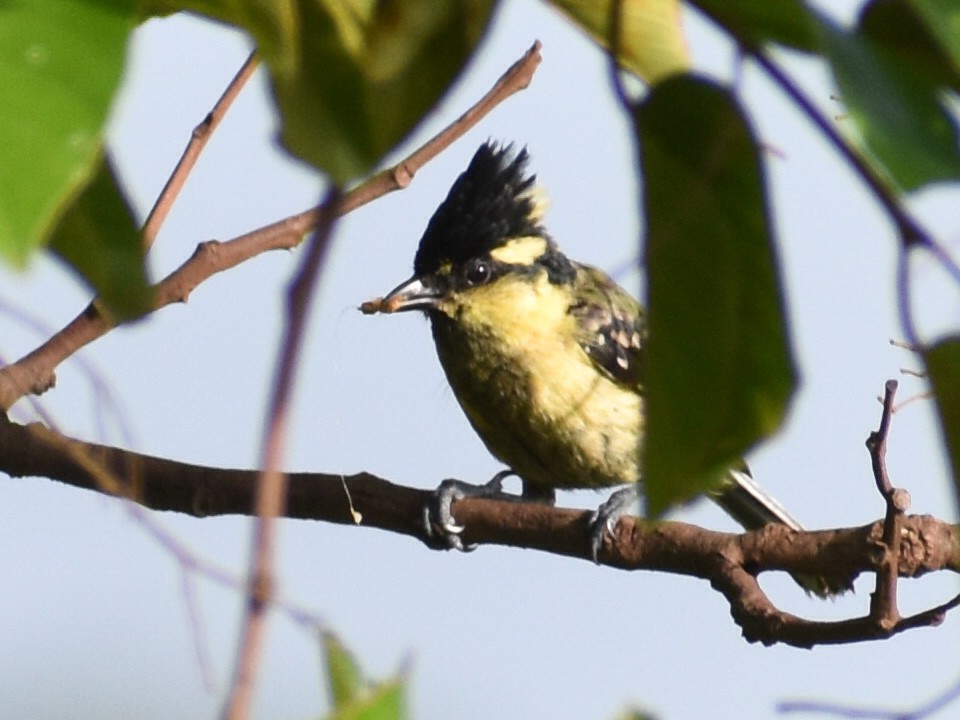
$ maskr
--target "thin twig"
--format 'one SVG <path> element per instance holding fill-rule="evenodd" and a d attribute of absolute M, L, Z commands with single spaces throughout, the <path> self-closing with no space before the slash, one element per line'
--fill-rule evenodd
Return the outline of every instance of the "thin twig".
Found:
<path fill-rule="evenodd" d="M 144 496 L 156 496 L 153 462 L 145 456 L 120 450 L 117 456 L 106 450 L 105 446 L 77 441 L 45 425 L 21 426 L 11 422 L 0 412 L 0 459 L 7 461 L 16 458 L 19 453 L 32 454 L 38 450 L 44 461 L 51 461 L 62 469 L 72 467 L 70 474 L 76 479 L 83 476 L 85 488 L 127 500 L 123 505 L 124 511 L 161 547 L 177 562 L 185 576 L 195 573 L 223 587 L 240 590 L 244 585 L 238 576 L 204 559 L 185 546 L 150 513 L 151 504 L 143 501 Z M 288 599 L 275 597 L 272 603 L 293 621 L 304 626 L 320 626 L 322 622 L 320 618 Z M 252 482 L 249 495 L 244 504 L 252 507 Z M 26 431 L 25 435 L 17 435 L 21 431 Z"/>
<path fill-rule="evenodd" d="M 793 101 L 807 117 L 821 132 L 835 149 L 857 173 L 890 217 L 897 229 L 900 241 L 900 250 L 898 260 L 898 286 L 900 322 L 908 341 L 913 345 L 919 345 L 918 336 L 912 319 L 909 262 L 909 252 L 916 247 L 922 247 L 932 253 L 960 284 L 960 269 L 951 257 L 910 213 L 893 187 L 859 152 L 850 145 L 800 88 L 764 50 L 743 38 L 737 38 L 742 50 L 749 54 L 767 74 Z"/>
<path fill-rule="evenodd" d="M 885 502 L 886 509 L 881 546 L 882 554 L 877 566 L 875 590 L 871 597 L 870 613 L 880 629 L 891 630 L 901 621 L 897 601 L 897 590 L 901 531 L 906 510 L 909 505 L 909 494 L 904 490 L 895 488 L 891 483 L 886 465 L 886 447 L 898 382 L 892 379 L 885 382 L 885 392 L 880 423 L 877 431 L 871 433 L 866 442 L 870 455 L 876 486 Z"/>
<path fill-rule="evenodd" d="M 866 443 L 870 453 L 874 475 L 878 490 L 883 498 L 888 501 L 894 490 L 889 478 L 885 464 L 886 445 L 892 414 L 893 402 L 898 385 L 898 381 L 890 379 L 885 384 L 885 392 L 883 400 L 883 407 L 879 426 L 877 431 L 871 433 Z"/>
<path fill-rule="evenodd" d="M 108 331 L 112 326 L 103 313 L 96 297 L 76 318 L 32 352 L 0 370 L 0 411 L 6 410 L 27 393 L 38 395 L 54 385 L 56 367 L 82 347 Z M 208 141 L 259 64 L 255 53 L 251 53 L 206 117 L 194 129 L 181 157 L 161 191 L 144 224 L 141 233 L 144 252 L 150 249 L 163 223 Z"/>
<path fill-rule="evenodd" d="M 142 239 L 145 252 L 151 247 L 162 225 L 203 150 L 224 117 L 258 66 L 259 58 L 252 51 L 211 110 L 206 116 L 193 130 L 189 141 L 180 159 L 169 177 L 147 217 L 142 230 Z"/>
<path fill-rule="evenodd" d="M 214 691 L 215 683 L 213 669 L 213 663 L 209 655 L 207 626 L 203 621 L 200 611 L 200 605 L 195 586 L 195 578 L 192 574 L 184 572 L 181 576 L 181 586 L 186 606 L 187 618 L 191 631 L 193 646 L 202 686 L 208 693 Z"/>
<path fill-rule="evenodd" d="M 894 190 L 882 175 L 849 144 L 800 88 L 764 50 L 743 38 L 737 38 L 742 50 L 752 57 L 768 75 L 791 99 L 827 139 L 834 148 L 857 172 L 896 224 L 903 246 L 908 249 L 916 246 L 931 247 L 935 244 L 929 234 L 910 214 Z"/>
<path fill-rule="evenodd" d="M 895 414 L 899 412 L 904 408 L 918 401 L 923 400 L 934 399 L 935 393 L 932 390 L 916 393 L 900 403 L 894 406 L 892 412 Z M 909 374 L 915 374 L 904 369 L 900 371 Z M 920 377 L 924 377 L 926 375 L 917 375 Z"/>
<path fill-rule="evenodd" d="M 891 338 L 889 341 L 890 345 L 898 348 L 907 350 L 914 353 L 921 353 L 924 348 L 922 346 L 902 340 Z"/>
<path fill-rule="evenodd" d="M 770 56 L 766 51 L 742 37 L 737 37 L 737 41 L 744 52 L 750 55 L 767 74 L 791 99 L 862 179 L 896 226 L 900 240 L 900 249 L 897 267 L 900 322 L 910 344 L 915 347 L 919 345 L 918 336 L 913 321 L 910 286 L 909 255 L 912 249 L 920 247 L 931 253 L 956 282 L 960 285 L 960 265 L 940 243 L 913 217 L 896 190 L 873 165 L 844 138 L 799 87 Z"/>
<path fill-rule="evenodd" d="M 315 226 L 319 218 L 318 208 L 314 207 L 224 242 L 203 243 L 181 267 L 154 287 L 153 311 L 173 302 L 184 301 L 196 286 L 214 274 L 232 267 L 268 250 L 293 248 Z M 541 45 L 538 40 L 496 83 L 491 90 L 463 115 L 395 166 L 380 173 L 344 195 L 337 209 L 342 216 L 390 192 L 407 187 L 418 170 L 476 124 L 501 102 L 528 86 L 541 60 Z M 65 327 L 24 357 L 0 370 L 0 411 L 5 410 L 26 394 L 41 394 L 54 385 L 56 367 L 81 348 L 110 331 L 114 326 L 99 311 L 95 303 L 91 303 Z"/>
<path fill-rule="evenodd" d="M 404 159 L 392 167 L 382 171 L 369 180 L 345 194 L 340 204 L 341 213 L 346 214 L 390 192 L 406 188 L 421 168 L 477 124 L 497 106 L 516 93 L 528 87 L 542 58 L 541 54 L 542 44 L 538 39 L 522 56 L 505 71 L 488 92 L 463 114 Z"/>
<path fill-rule="evenodd" d="M 633 104 L 626 90 L 621 73 L 619 58 L 621 52 L 623 36 L 623 0 L 616 0 L 610 4 L 608 23 L 608 70 L 611 84 L 614 90 L 615 95 L 623 111 L 631 114 Z"/>
<path fill-rule="evenodd" d="M 136 443 L 130 431 L 131 425 L 125 411 L 111 390 L 109 382 L 94 365 L 81 356 L 75 358 L 76 366 L 89 385 L 94 398 L 98 401 L 94 406 L 97 433 L 96 437 L 103 440 L 107 439 L 106 411 L 112 412 L 113 418 L 121 433 L 121 439 L 125 445 L 133 447 Z M 48 337 L 55 331 L 33 313 L 7 300 L 0 298 L 0 313 L 6 313 L 22 325 L 29 327 L 38 337 Z M 50 427 L 56 428 L 55 421 L 36 397 L 29 397 L 28 402 L 35 416 Z M 6 359 L 0 356 L 0 368 L 7 365 Z"/>
<path fill-rule="evenodd" d="M 273 562 L 275 551 L 276 520 L 284 514 L 287 497 L 287 476 L 282 470 L 282 459 L 285 448 L 289 406 L 293 395 L 293 385 L 303 340 L 308 308 L 324 263 L 334 223 L 340 214 L 337 210 L 340 194 L 338 187 L 331 187 L 320 207 L 321 217 L 309 242 L 299 270 L 288 291 L 285 334 L 281 345 L 268 418 L 263 455 L 261 476 L 257 484 L 255 511 L 256 515 L 250 573 L 250 585 L 237 660 L 237 667 L 223 716 L 229 720 L 242 720 L 248 716 L 266 628 L 266 617 L 274 592 Z"/>
<path fill-rule="evenodd" d="M 911 280 L 912 276 L 910 269 L 910 252 L 902 243 L 898 249 L 896 270 L 898 303 L 897 307 L 901 327 L 909 343 L 914 346 L 920 346 L 919 336 L 913 321 Z"/>
<path fill-rule="evenodd" d="M 777 711 L 781 713 L 811 713 L 835 715 L 843 718 L 877 720 L 923 720 L 933 715 L 960 698 L 960 681 L 956 681 L 954 685 L 933 700 L 914 710 L 907 711 L 899 710 L 863 708 L 832 703 L 809 701 L 790 701 L 778 703 Z"/>
<path fill-rule="evenodd" d="M 40 395 L 55 384 L 55 369 L 67 358 L 88 343 L 106 333 L 113 326 L 102 312 L 99 301 L 95 297 L 83 311 L 66 326 L 33 351 L 0 371 L 0 411 L 5 411 L 26 394 Z M 144 252 L 150 249 L 163 223 L 208 141 L 259 64 L 255 53 L 251 53 L 206 117 L 195 127 L 180 159 L 165 184 L 147 217 L 141 232 Z"/>

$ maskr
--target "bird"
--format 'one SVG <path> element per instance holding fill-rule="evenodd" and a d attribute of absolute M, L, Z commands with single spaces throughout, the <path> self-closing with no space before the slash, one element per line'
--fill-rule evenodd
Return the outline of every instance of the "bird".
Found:
<path fill-rule="evenodd" d="M 621 486 L 590 517 L 590 553 L 596 562 L 605 536 L 642 496 L 641 450 L 644 439 L 644 349 L 648 335 L 644 309 L 637 300 L 600 269 L 567 258 L 544 225 L 545 195 L 528 169 L 528 149 L 489 140 L 482 144 L 427 224 L 415 254 L 412 277 L 383 296 L 360 305 L 365 314 L 421 311 L 429 321 L 438 357 L 449 384 L 466 417 L 491 454 L 508 467 L 483 486 L 456 480 L 444 480 L 423 512 L 426 533 L 442 547 L 469 550 L 460 539 L 463 528 L 452 515 L 451 504 L 459 498 L 481 496 L 554 504 L 557 489 L 603 489 Z M 754 481 L 745 463 L 731 467 L 709 497 L 748 531 L 776 522 L 800 531 L 801 525 Z M 795 579 L 806 591 L 825 598 L 846 590 L 848 582 L 798 574 Z M 503 479 L 518 475 L 522 488 L 519 496 L 503 492 Z"/>

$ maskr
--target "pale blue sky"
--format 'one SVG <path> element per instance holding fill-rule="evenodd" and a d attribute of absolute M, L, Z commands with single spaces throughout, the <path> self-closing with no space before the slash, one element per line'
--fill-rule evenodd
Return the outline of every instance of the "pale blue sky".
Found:
<path fill-rule="evenodd" d="M 768 718 L 779 699 L 812 698 L 891 707 L 916 706 L 945 688 L 958 674 L 956 616 L 937 629 L 916 631 L 887 642 L 807 651 L 746 645 L 720 597 L 703 582 L 657 574 L 626 573 L 529 551 L 484 547 L 469 555 L 430 552 L 411 539 L 368 529 L 293 521 L 282 523 L 279 567 L 282 592 L 327 620 L 373 674 L 385 676 L 410 659 L 413 718 L 609 718 L 632 702 L 668 718 Z M 629 128 L 612 101 L 603 55 L 539 2 L 508 1 L 467 75 L 402 153 L 460 114 L 536 37 L 544 41 L 543 62 L 530 89 L 508 102 L 418 176 L 412 187 L 360 210 L 341 222 L 310 322 L 286 462 L 290 469 L 351 473 L 364 469 L 403 484 L 431 488 L 446 476 L 483 481 L 499 468 L 467 425 L 441 374 L 425 322 L 415 316 L 364 318 L 354 308 L 406 278 L 425 222 L 479 143 L 489 137 L 528 145 L 534 169 L 552 197 L 547 226 L 570 256 L 611 270 L 634 258 L 640 225 Z M 232 667 L 241 598 L 199 578 L 188 601 L 178 565 L 116 501 L 40 479 L 0 479 L 0 717 L 211 718 L 218 712 Z M 781 153 L 767 156 L 792 326 L 804 382 L 784 432 L 750 457 L 756 477 L 812 528 L 863 524 L 882 514 L 863 441 L 878 422 L 883 381 L 916 362 L 887 341 L 900 336 L 896 316 L 893 231 L 850 172 L 758 72 L 747 67 L 742 92 L 764 141 Z M 167 308 L 134 327 L 120 329 L 82 352 L 124 411 L 123 432 L 112 418 L 105 436 L 98 427 L 99 399 L 76 361 L 68 362 L 43 402 L 66 432 L 190 462 L 233 467 L 256 464 L 281 319 L 281 296 L 300 253 L 262 256 L 200 286 L 186 305 Z M 149 23 L 136 33 L 130 74 L 112 124 L 111 145 L 138 211 L 145 214 L 190 134 L 250 50 L 241 36 L 221 26 L 177 16 Z M 307 207 L 321 192 L 318 176 L 276 150 L 264 77 L 258 74 L 210 144 L 150 255 L 154 278 L 174 269 L 203 239 L 225 239 Z M 325 703 L 313 639 L 280 615 L 272 621 L 255 716 L 269 719 L 315 717 Z M 890 473 L 913 497 L 912 511 L 954 517 L 930 402 L 917 402 L 896 416 L 890 441 Z M 57 328 L 83 307 L 89 295 L 53 262 L 41 258 L 22 276 L 0 270 L 0 311 L 12 303 Z M 248 556 L 250 521 L 244 518 L 196 519 L 157 513 L 153 518 L 195 552 L 242 575 Z M 856 595 L 830 604 L 805 598 L 785 577 L 763 580 L 783 607 L 817 618 L 864 613 L 873 579 L 859 581 Z M 921 267 L 917 285 L 922 328 L 956 327 L 960 318 L 955 290 Z M 946 191 L 930 192 L 913 204 L 948 247 L 960 253 L 960 213 Z M 732 76 L 731 50 L 702 24 L 693 22 L 689 37 L 699 68 L 722 79 Z M 842 114 L 822 67 L 784 53 L 781 59 L 829 114 Z M 955 579 L 944 575 L 901 584 L 905 612 L 941 602 L 957 591 Z M 31 349 L 39 338 L 17 318 L 1 312 L 0 353 L 9 360 Z M 676 518 L 724 530 L 733 526 L 715 507 L 702 502 L 675 514 Z M 567 493 L 560 503 L 593 508 L 602 498 L 591 493 Z M 196 646 L 208 657 L 213 687 L 205 688 Z M 903 377 L 902 399 L 923 389 L 921 381 Z M 637 276 L 618 279 L 638 291 Z"/>

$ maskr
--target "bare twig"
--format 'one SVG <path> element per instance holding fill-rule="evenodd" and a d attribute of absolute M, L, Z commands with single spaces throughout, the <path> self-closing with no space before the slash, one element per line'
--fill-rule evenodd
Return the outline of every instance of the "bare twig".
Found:
<path fill-rule="evenodd" d="M 189 549 L 146 511 L 158 507 L 142 498 L 149 496 L 161 501 L 173 487 L 163 490 L 156 485 L 158 480 L 156 460 L 143 455 L 78 441 L 67 437 L 47 426 L 37 423 L 25 427 L 10 421 L 0 412 L 0 462 L 11 476 L 19 476 L 18 467 L 27 475 L 33 475 L 27 456 L 40 452 L 48 475 L 72 485 L 131 500 L 124 504 L 124 509 L 180 566 L 185 577 L 196 573 L 221 586 L 240 590 L 244 584 L 238 576 L 204 559 Z M 296 623 L 309 626 L 320 626 L 321 620 L 306 609 L 285 598 L 274 598 L 274 604 Z M 246 507 L 252 507 L 253 483 L 247 490 Z M 191 515 L 202 509 L 202 502 L 194 496 L 197 503 Z M 195 475 L 189 482 L 197 488 Z M 256 473 L 251 473 L 251 480 L 255 479 Z M 161 482 L 164 486 L 170 478 Z"/>
<path fill-rule="evenodd" d="M 262 464 L 262 473 L 257 485 L 255 508 L 256 518 L 250 574 L 250 583 L 236 670 L 224 716 L 230 720 L 241 720 L 248 716 L 266 623 L 266 612 L 274 593 L 273 563 L 275 542 L 276 519 L 284 513 L 287 496 L 287 477 L 281 468 L 286 441 L 286 429 L 295 373 L 302 345 L 307 313 L 326 254 L 334 221 L 339 214 L 336 207 L 340 197 L 339 189 L 332 187 L 321 206 L 321 218 L 309 243 L 300 268 L 288 292 L 285 335 L 282 342 L 269 412 Z"/>
<path fill-rule="evenodd" d="M 917 347 L 919 343 L 911 308 L 909 258 L 911 250 L 920 247 L 931 253 L 956 281 L 960 284 L 960 267 L 943 246 L 939 244 L 911 214 L 897 192 L 890 184 L 836 129 L 799 87 L 770 56 L 766 51 L 744 38 L 738 36 L 737 41 L 746 53 L 750 55 L 767 74 L 791 99 L 865 183 L 897 228 L 900 244 L 897 264 L 898 286 L 898 308 L 902 328 L 910 345 Z"/>
<path fill-rule="evenodd" d="M 901 241 L 897 254 L 896 276 L 897 280 L 897 305 L 900 324 L 908 341 L 915 346 L 920 345 L 920 339 L 913 321 L 911 280 L 909 247 Z"/>
<path fill-rule="evenodd" d="M 921 353 L 924 347 L 898 339 L 891 338 L 889 342 L 892 346 L 907 350 L 914 353 Z"/>
<path fill-rule="evenodd" d="M 108 331 L 113 326 L 104 314 L 96 297 L 76 318 L 33 351 L 16 362 L 0 370 L 0 411 L 8 410 L 18 399 L 27 394 L 40 395 L 54 385 L 57 366 L 85 345 Z M 181 157 L 161 191 L 142 228 L 142 241 L 144 252 L 150 249 L 161 227 L 207 142 L 257 67 L 259 61 L 252 52 L 206 117 L 194 129 Z"/>
<path fill-rule="evenodd" d="M 163 223 L 208 141 L 258 66 L 260 60 L 253 51 L 238 71 L 209 113 L 193 130 L 189 141 L 181 157 L 160 193 L 145 222 L 142 231 L 143 246 L 146 251 L 151 247 Z"/>
<path fill-rule="evenodd" d="M 191 258 L 154 287 L 153 311 L 173 302 L 184 301 L 196 286 L 214 274 L 230 268 L 268 250 L 293 248 L 315 226 L 319 218 L 319 209 L 314 207 L 224 242 L 210 241 L 199 245 Z M 495 84 L 492 89 L 462 116 L 395 166 L 378 174 L 345 194 L 337 207 L 341 216 L 390 192 L 407 187 L 418 170 L 478 122 L 497 105 L 528 85 L 541 59 L 541 45 L 538 40 Z M 100 312 L 94 302 L 66 326 L 37 348 L 12 364 L 0 369 L 0 411 L 5 410 L 26 394 L 41 394 L 54 385 L 56 368 L 78 350 L 111 330 L 113 326 Z"/>
<path fill-rule="evenodd" d="M 882 414 L 878 430 L 871 433 L 866 443 L 869 451 L 876 485 L 886 504 L 884 527 L 880 549 L 882 553 L 877 565 L 875 590 L 871 598 L 871 615 L 881 629 L 893 629 L 901 619 L 897 603 L 897 587 L 900 543 L 899 538 L 904 516 L 910 500 L 909 495 L 905 490 L 894 488 L 890 481 L 885 461 L 887 441 L 894 403 L 894 399 L 898 384 L 896 380 L 888 380 L 885 385 L 885 391 Z"/>
<path fill-rule="evenodd" d="M 516 93 L 528 87 L 542 58 L 541 54 L 542 44 L 538 39 L 495 83 L 487 93 L 461 116 L 396 165 L 379 173 L 353 190 L 345 194 L 340 206 L 341 212 L 345 214 L 390 192 L 406 188 L 421 168 L 477 124 L 497 106 Z"/>
<path fill-rule="evenodd" d="M 917 246 L 930 248 L 936 245 L 928 233 L 910 214 L 886 179 L 846 141 L 801 89 L 765 51 L 743 38 L 736 38 L 743 51 L 752 57 L 767 74 L 791 99 L 803 113 L 820 131 L 839 154 L 844 158 L 863 180 L 897 226 L 902 245 L 907 249 Z"/>
<path fill-rule="evenodd" d="M 778 712 L 785 713 L 812 713 L 833 715 L 844 718 L 878 720 L 923 720 L 933 715 L 960 698 L 960 680 L 950 688 L 933 700 L 913 710 L 872 709 L 831 703 L 808 701 L 792 701 L 779 703 L 777 707 Z"/>
<path fill-rule="evenodd" d="M 745 38 L 737 37 L 737 41 L 744 52 L 750 55 L 767 74 L 791 99 L 803 113 L 820 131 L 834 148 L 859 176 L 886 212 L 897 229 L 900 242 L 897 264 L 898 304 L 901 325 L 910 346 L 916 347 L 920 345 L 911 307 L 912 297 L 910 286 L 910 251 L 919 247 L 931 253 L 956 282 L 960 285 L 960 266 L 945 248 L 913 217 L 896 190 L 871 163 L 849 143 L 766 51 Z"/>
<path fill-rule="evenodd" d="M 616 0 L 610 4 L 608 23 L 608 69 L 611 85 L 622 110 L 627 113 L 631 113 L 633 104 L 626 90 L 621 73 L 619 58 L 621 53 L 623 34 L 623 0 Z"/>

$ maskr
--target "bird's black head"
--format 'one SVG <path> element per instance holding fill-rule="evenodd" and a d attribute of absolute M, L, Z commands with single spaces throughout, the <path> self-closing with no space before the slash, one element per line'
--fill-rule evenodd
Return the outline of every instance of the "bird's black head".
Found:
<path fill-rule="evenodd" d="M 446 264 L 459 267 L 472 258 L 483 257 L 512 238 L 536 236 L 547 238 L 547 233 L 540 220 L 540 210 L 534 192 L 535 176 L 526 173 L 528 155 L 525 149 L 514 154 L 512 145 L 501 146 L 489 141 L 480 146 L 466 170 L 456 180 L 447 197 L 433 215 L 420 242 L 414 263 L 415 276 L 422 277 L 434 273 Z"/>
<path fill-rule="evenodd" d="M 433 215 L 421 240 L 414 261 L 414 276 L 391 291 L 387 296 L 365 304 L 364 312 L 396 312 L 412 310 L 448 313 L 480 289 L 510 278 L 534 281 L 543 273 L 551 284 L 571 283 L 576 275 L 575 266 L 551 240 L 541 222 L 542 203 L 537 196 L 534 176 L 526 173 L 528 155 L 524 149 L 515 155 L 510 145 L 502 147 L 488 141 L 478 149 L 466 171 L 457 178 L 447 197 Z"/>

